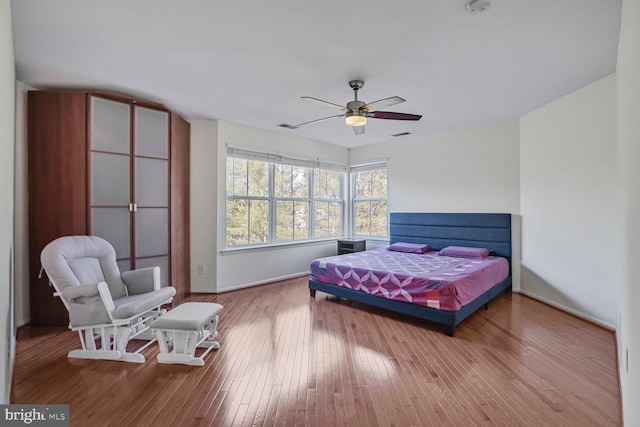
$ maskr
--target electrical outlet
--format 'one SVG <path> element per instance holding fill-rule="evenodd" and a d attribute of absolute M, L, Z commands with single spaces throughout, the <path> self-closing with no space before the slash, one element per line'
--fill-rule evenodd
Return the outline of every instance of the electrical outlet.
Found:
<path fill-rule="evenodd" d="M 198 274 L 202 274 L 201 275 L 205 274 L 205 265 L 199 264 L 198 267 Z"/>

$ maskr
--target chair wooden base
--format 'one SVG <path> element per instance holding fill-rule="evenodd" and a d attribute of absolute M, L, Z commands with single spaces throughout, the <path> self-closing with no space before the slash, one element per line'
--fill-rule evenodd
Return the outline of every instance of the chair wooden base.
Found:
<path fill-rule="evenodd" d="M 145 358 L 142 354 L 136 353 L 123 352 L 115 350 L 84 350 L 76 349 L 78 350 L 73 350 L 68 353 L 68 358 L 74 358 L 98 360 L 110 360 L 137 363 L 145 363 Z"/>
<path fill-rule="evenodd" d="M 121 320 L 114 324 L 105 324 L 101 325 L 76 327 L 70 326 L 71 330 L 78 332 L 82 348 L 70 351 L 67 357 L 72 358 L 98 360 L 110 360 L 137 363 L 145 363 L 145 357 L 140 353 L 157 340 L 156 336 L 147 325 L 167 311 L 157 307 L 143 315 L 133 318 Z M 135 339 L 148 341 L 134 352 L 128 352 L 127 347 L 130 340 Z"/>

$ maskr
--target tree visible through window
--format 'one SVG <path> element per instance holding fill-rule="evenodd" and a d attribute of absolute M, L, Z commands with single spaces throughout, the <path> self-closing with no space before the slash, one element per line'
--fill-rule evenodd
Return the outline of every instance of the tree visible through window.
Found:
<path fill-rule="evenodd" d="M 321 238 L 336 237 L 341 235 L 342 216 L 342 172 L 322 169 L 314 169 L 314 205 L 315 209 L 314 226 L 314 238 Z"/>
<path fill-rule="evenodd" d="M 388 226 L 387 195 L 387 171 L 386 164 L 380 164 L 378 165 L 371 165 L 364 167 L 353 167 L 352 172 L 353 199 L 353 214 L 354 234 L 360 236 L 365 236 L 386 237 Z"/>
<path fill-rule="evenodd" d="M 269 236 L 269 167 L 268 162 L 234 157 L 227 157 L 227 176 L 226 180 L 227 194 L 226 216 L 227 220 L 227 245 L 237 245 L 267 243 Z"/>
<path fill-rule="evenodd" d="M 343 183 L 346 167 L 294 159 L 288 159 L 272 155 L 229 149 L 227 156 L 226 173 L 226 246 L 254 245 L 324 238 L 339 237 L 343 235 L 342 228 L 344 214 Z"/>
<path fill-rule="evenodd" d="M 304 240 L 309 238 L 309 208 L 310 204 L 309 191 L 309 183 L 310 177 L 308 168 L 292 166 L 284 164 L 274 164 L 274 186 L 276 227 L 276 241 Z"/>

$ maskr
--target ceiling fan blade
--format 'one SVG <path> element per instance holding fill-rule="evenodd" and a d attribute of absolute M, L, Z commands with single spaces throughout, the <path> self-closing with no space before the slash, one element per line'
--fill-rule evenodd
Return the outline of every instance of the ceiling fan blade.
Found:
<path fill-rule="evenodd" d="M 302 126 L 319 122 L 335 118 L 340 117 L 344 117 L 343 113 L 339 115 L 336 115 L 318 119 L 306 122 L 296 125 L 295 124 L 295 128 L 301 127 Z"/>
<path fill-rule="evenodd" d="M 401 120 L 416 121 L 420 120 L 422 116 L 420 115 L 393 112 L 379 111 L 371 112 L 366 114 L 368 118 L 382 119 Z"/>
<path fill-rule="evenodd" d="M 382 108 L 384 108 L 404 102 L 406 100 L 397 96 L 387 98 L 378 100 L 365 105 L 362 108 L 370 112 L 372 112 Z"/>
<path fill-rule="evenodd" d="M 357 135 L 364 134 L 365 130 L 365 126 L 363 125 L 361 126 L 353 126 L 354 133 Z"/>
<path fill-rule="evenodd" d="M 344 111 L 347 109 L 343 106 L 333 103 L 315 98 L 307 96 L 306 96 L 301 97 L 301 98 L 312 102 L 327 106 L 334 108 L 336 108 Z"/>

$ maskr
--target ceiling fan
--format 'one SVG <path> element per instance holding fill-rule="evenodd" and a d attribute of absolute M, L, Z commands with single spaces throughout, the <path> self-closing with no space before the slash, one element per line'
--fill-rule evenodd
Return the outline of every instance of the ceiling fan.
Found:
<path fill-rule="evenodd" d="M 349 85 L 354 92 L 354 100 L 347 103 L 346 107 L 309 96 L 303 96 L 302 99 L 317 103 L 341 110 L 342 114 L 327 117 L 306 122 L 293 126 L 286 126 L 294 129 L 306 125 L 332 119 L 339 117 L 344 117 L 347 125 L 352 127 L 356 135 L 364 134 L 364 126 L 369 118 L 382 119 L 416 121 L 421 119 L 421 115 L 384 111 L 379 110 L 406 101 L 402 98 L 397 96 L 382 99 L 369 103 L 358 100 L 358 91 L 364 86 L 364 81 L 360 80 L 350 80 Z"/>

